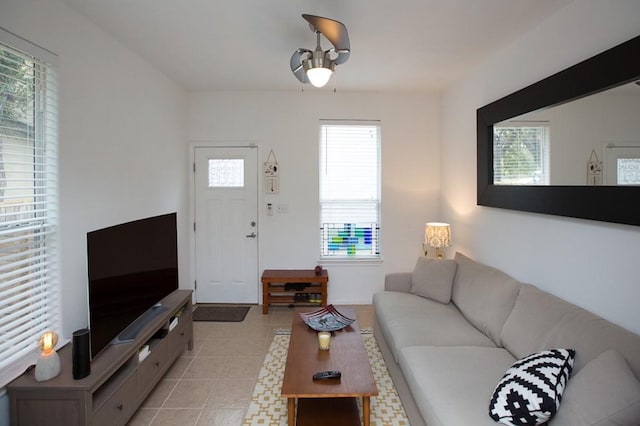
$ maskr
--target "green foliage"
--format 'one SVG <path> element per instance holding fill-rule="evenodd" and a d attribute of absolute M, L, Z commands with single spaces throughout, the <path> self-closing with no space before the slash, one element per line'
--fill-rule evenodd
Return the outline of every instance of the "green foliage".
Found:
<path fill-rule="evenodd" d="M 533 153 L 538 151 L 540 142 L 539 133 L 539 129 L 535 127 L 494 127 L 494 170 L 500 170 L 502 178 L 524 178 L 531 177 L 539 168 L 536 157 Z"/>
<path fill-rule="evenodd" d="M 526 177 L 531 176 L 533 172 L 537 169 L 535 160 L 533 155 L 525 145 L 515 143 L 505 153 L 503 160 L 503 175 L 509 177 Z"/>
<path fill-rule="evenodd" d="M 11 132 L 24 130 L 26 126 L 31 125 L 34 100 L 34 67 L 33 63 L 20 56 L 14 54 L 9 51 L 2 49 L 0 52 L 0 125 L 6 131 Z"/>
<path fill-rule="evenodd" d="M 0 196 L 4 196 L 4 189 L 7 185 L 4 158 L 4 144 L 14 138 L 27 139 L 33 127 L 33 120 L 35 85 L 35 68 L 33 62 L 4 48 L 0 44 Z"/>

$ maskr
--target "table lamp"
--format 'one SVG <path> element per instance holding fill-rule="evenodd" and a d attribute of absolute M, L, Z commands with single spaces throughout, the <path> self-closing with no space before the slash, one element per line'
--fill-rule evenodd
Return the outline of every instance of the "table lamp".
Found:
<path fill-rule="evenodd" d="M 445 254 L 442 250 L 443 247 L 451 247 L 451 229 L 449 223 L 431 222 L 425 224 L 424 242 L 423 246 L 425 253 L 425 257 L 427 254 L 427 247 L 435 248 L 435 258 L 440 259 L 444 258 Z"/>
<path fill-rule="evenodd" d="M 58 341 L 58 335 L 52 331 L 47 331 L 37 340 L 38 348 L 42 351 L 36 363 L 35 370 L 35 379 L 39 382 L 51 379 L 57 376 L 61 370 L 61 365 L 59 355 L 55 352 L 55 347 Z"/>

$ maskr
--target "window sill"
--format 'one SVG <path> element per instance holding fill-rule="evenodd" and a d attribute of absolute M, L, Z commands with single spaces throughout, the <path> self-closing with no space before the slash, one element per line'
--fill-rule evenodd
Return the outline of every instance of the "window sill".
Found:
<path fill-rule="evenodd" d="M 379 265 L 383 263 L 383 259 L 381 258 L 362 259 L 354 258 L 334 258 L 330 259 L 322 258 L 318 260 L 318 264 L 323 265 L 341 265 L 348 266 L 352 265 L 356 266 L 365 265 Z"/>

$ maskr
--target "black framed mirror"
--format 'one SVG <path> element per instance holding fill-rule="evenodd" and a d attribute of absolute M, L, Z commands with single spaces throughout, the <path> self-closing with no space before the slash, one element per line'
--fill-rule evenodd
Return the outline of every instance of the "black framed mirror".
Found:
<path fill-rule="evenodd" d="M 578 218 L 634 225 L 640 225 L 640 185 L 598 186 L 582 185 L 556 185 L 520 184 L 499 185 L 494 183 L 494 125 L 509 119 L 581 99 L 587 96 L 640 80 L 640 35 L 626 42 L 483 107 L 477 110 L 477 205 Z M 640 109 L 633 113 L 640 123 Z M 584 164 L 585 176 L 587 164 L 585 160 Z"/>

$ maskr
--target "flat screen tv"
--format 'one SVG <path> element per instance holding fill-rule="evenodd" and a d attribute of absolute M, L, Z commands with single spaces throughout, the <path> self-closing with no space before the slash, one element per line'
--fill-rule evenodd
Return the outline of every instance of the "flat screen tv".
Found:
<path fill-rule="evenodd" d="M 91 353 L 92 358 L 112 343 L 131 341 L 146 324 L 165 309 L 159 303 L 163 298 L 178 289 L 178 268 L 176 212 L 129 222 L 87 233 L 88 282 Z"/>

